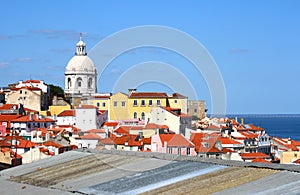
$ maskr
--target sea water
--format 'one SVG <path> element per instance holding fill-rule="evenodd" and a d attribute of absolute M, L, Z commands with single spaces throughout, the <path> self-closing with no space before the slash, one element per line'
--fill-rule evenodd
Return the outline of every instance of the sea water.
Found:
<path fill-rule="evenodd" d="M 275 136 L 283 138 L 290 138 L 295 140 L 300 141 L 300 114 L 267 114 L 269 115 L 263 114 L 239 114 L 235 115 L 228 115 L 227 117 L 233 118 L 237 117 L 239 123 L 240 121 L 241 123 L 241 118 L 244 118 L 244 123 L 247 124 L 252 123 L 250 124 L 264 128 L 267 134 L 271 136 Z"/>

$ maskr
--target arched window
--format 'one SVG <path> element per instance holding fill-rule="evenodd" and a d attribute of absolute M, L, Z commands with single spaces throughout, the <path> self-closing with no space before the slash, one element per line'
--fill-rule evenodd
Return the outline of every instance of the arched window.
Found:
<path fill-rule="evenodd" d="M 145 113 L 143 111 L 141 114 L 141 120 L 145 120 Z"/>
<path fill-rule="evenodd" d="M 68 78 L 67 81 L 67 87 L 68 89 L 71 88 L 72 84 L 71 82 L 71 78 Z"/>
<path fill-rule="evenodd" d="M 133 116 L 135 120 L 137 117 L 137 112 L 134 112 L 134 116 Z"/>
<path fill-rule="evenodd" d="M 91 78 L 89 78 L 88 81 L 88 87 L 89 89 L 92 88 L 92 84 L 93 84 L 92 81 L 93 83 L 93 79 Z"/>
<path fill-rule="evenodd" d="M 79 76 L 79 78 L 77 78 L 77 87 L 81 87 L 82 85 L 82 80 Z"/>

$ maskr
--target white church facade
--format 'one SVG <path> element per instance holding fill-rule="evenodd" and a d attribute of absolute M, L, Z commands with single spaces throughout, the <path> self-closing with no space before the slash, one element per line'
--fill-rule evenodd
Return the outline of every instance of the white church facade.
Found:
<path fill-rule="evenodd" d="M 81 102 L 83 100 L 94 95 L 97 91 L 97 71 L 95 66 L 93 62 L 87 55 L 86 48 L 86 44 L 82 40 L 82 36 L 80 36 L 80 41 L 76 45 L 76 50 L 75 55 L 71 58 L 66 67 L 65 76 L 65 96 L 70 102 L 74 106 L 78 106 Z"/>

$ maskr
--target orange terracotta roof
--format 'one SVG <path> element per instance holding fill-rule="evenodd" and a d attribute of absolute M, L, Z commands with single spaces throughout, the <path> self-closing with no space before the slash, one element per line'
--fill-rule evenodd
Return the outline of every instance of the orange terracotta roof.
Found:
<path fill-rule="evenodd" d="M 50 151 L 46 148 L 39 148 L 40 152 L 41 152 L 47 155 L 54 156 L 55 154 L 55 153 Z"/>
<path fill-rule="evenodd" d="M 43 145 L 46 146 L 50 146 L 58 148 L 62 148 L 63 146 L 59 144 L 52 141 L 46 141 L 48 142 L 44 142 Z"/>
<path fill-rule="evenodd" d="M 156 92 L 134 92 L 130 94 L 129 98 L 167 98 L 167 94 L 166 93 Z"/>
<path fill-rule="evenodd" d="M 159 136 L 161 140 L 163 145 L 164 145 L 164 142 L 167 142 L 168 146 L 175 147 L 194 147 L 194 144 L 185 138 L 183 135 L 179 134 L 160 134 Z"/>
<path fill-rule="evenodd" d="M 84 135 L 79 137 L 78 139 L 83 139 L 94 140 L 98 140 L 102 139 L 102 137 L 94 133 L 86 133 L 88 134 L 84 134 Z"/>
<path fill-rule="evenodd" d="M 19 104 L 3 104 L 0 106 L 0 110 L 13 110 L 13 108 L 14 106 L 17 110 L 19 108 Z M 24 106 L 24 110 L 27 112 L 38 112 L 35 110 L 29 109 L 25 107 Z"/>
<path fill-rule="evenodd" d="M 196 146 L 195 150 L 197 151 L 195 152 L 202 153 L 222 153 L 222 151 L 221 151 L 215 147 L 214 146 L 208 147 Z"/>
<path fill-rule="evenodd" d="M 256 126 L 255 126 L 252 124 L 248 124 L 245 126 L 250 127 L 250 130 L 255 131 L 260 131 L 265 130 L 263 128 Z"/>
<path fill-rule="evenodd" d="M 226 137 L 219 137 L 218 140 L 221 141 L 222 144 L 227 144 L 236 145 L 240 145 L 241 143 L 234 140 L 230 138 Z"/>
<path fill-rule="evenodd" d="M 75 116 L 75 110 L 71 109 L 73 110 L 65 110 L 60 113 L 57 115 L 58 117 L 69 116 Z"/>
<path fill-rule="evenodd" d="M 115 133 L 123 135 L 127 135 L 130 134 L 130 130 L 141 130 L 144 128 L 141 126 L 120 126 L 115 130 L 114 131 Z"/>
<path fill-rule="evenodd" d="M 99 95 L 97 96 L 93 96 L 93 98 L 100 99 L 106 99 L 111 97 L 106 95 L 103 96 Z"/>
<path fill-rule="evenodd" d="M 150 146 L 151 142 L 151 137 L 149 138 L 144 138 L 139 141 L 141 143 L 145 144 L 149 144 Z"/>
<path fill-rule="evenodd" d="M 107 132 L 103 129 L 90 129 L 92 130 L 88 130 L 85 132 L 92 133 L 105 133 Z"/>
<path fill-rule="evenodd" d="M 48 118 L 39 118 L 35 115 L 33 115 L 33 121 L 36 122 L 56 122 L 52 119 Z M 19 117 L 19 118 L 12 120 L 12 122 L 28 122 L 32 121 L 30 119 L 30 115 L 26 115 L 26 116 Z"/>
<path fill-rule="evenodd" d="M 249 159 L 264 158 L 270 158 L 270 156 L 260 152 L 255 152 L 257 153 L 243 153 L 239 155 L 244 159 Z"/>
<path fill-rule="evenodd" d="M 221 128 L 215 125 L 210 125 L 204 129 L 208 130 L 221 130 Z"/>
<path fill-rule="evenodd" d="M 37 144 L 28 140 L 26 140 L 22 139 L 17 147 L 20 148 L 31 148 L 37 146 Z"/>
<path fill-rule="evenodd" d="M 114 127 L 118 125 L 120 123 L 116 121 L 111 121 L 113 122 L 104 122 L 103 126 L 110 126 Z"/>
<path fill-rule="evenodd" d="M 18 118 L 22 115 L 14 115 L 6 114 L 4 115 L 0 114 L 0 122 L 4 122 L 13 120 Z"/>
<path fill-rule="evenodd" d="M 170 95 L 169 98 L 180 99 L 184 99 L 189 98 L 185 96 L 178 93 L 174 93 Z"/>
<path fill-rule="evenodd" d="M 23 82 L 24 83 L 42 83 L 38 80 L 25 80 L 27 81 Z"/>
<path fill-rule="evenodd" d="M 293 151 L 299 151 L 298 147 L 297 146 L 299 145 L 294 145 L 294 143 L 298 144 L 295 140 L 293 143 L 293 140 L 290 140 L 291 144 L 288 143 L 288 140 L 285 140 L 281 138 L 277 137 L 273 137 L 272 141 L 273 139 L 273 141 L 278 143 L 279 144 L 283 146 L 287 149 L 289 149 Z M 285 150 L 284 148 L 283 150 Z"/>
<path fill-rule="evenodd" d="M 271 163 L 271 162 L 266 160 L 262 158 L 256 158 L 252 160 L 252 162 L 256 162 L 267 163 Z"/>
<path fill-rule="evenodd" d="M 296 159 L 298 160 L 293 161 L 293 163 L 300 164 L 300 159 Z"/>
<path fill-rule="evenodd" d="M 251 139 L 258 138 L 259 135 L 250 131 L 244 131 L 239 133 L 244 136 L 244 137 L 249 139 L 250 138 Z"/>

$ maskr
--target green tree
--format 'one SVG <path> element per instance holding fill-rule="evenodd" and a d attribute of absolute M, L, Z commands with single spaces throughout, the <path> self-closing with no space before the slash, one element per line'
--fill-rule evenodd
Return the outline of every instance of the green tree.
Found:
<path fill-rule="evenodd" d="M 64 96 L 64 90 L 59 86 L 54 85 L 52 84 L 47 85 L 50 87 L 50 105 L 52 105 L 52 101 L 54 96 L 61 97 L 65 99 Z"/>

